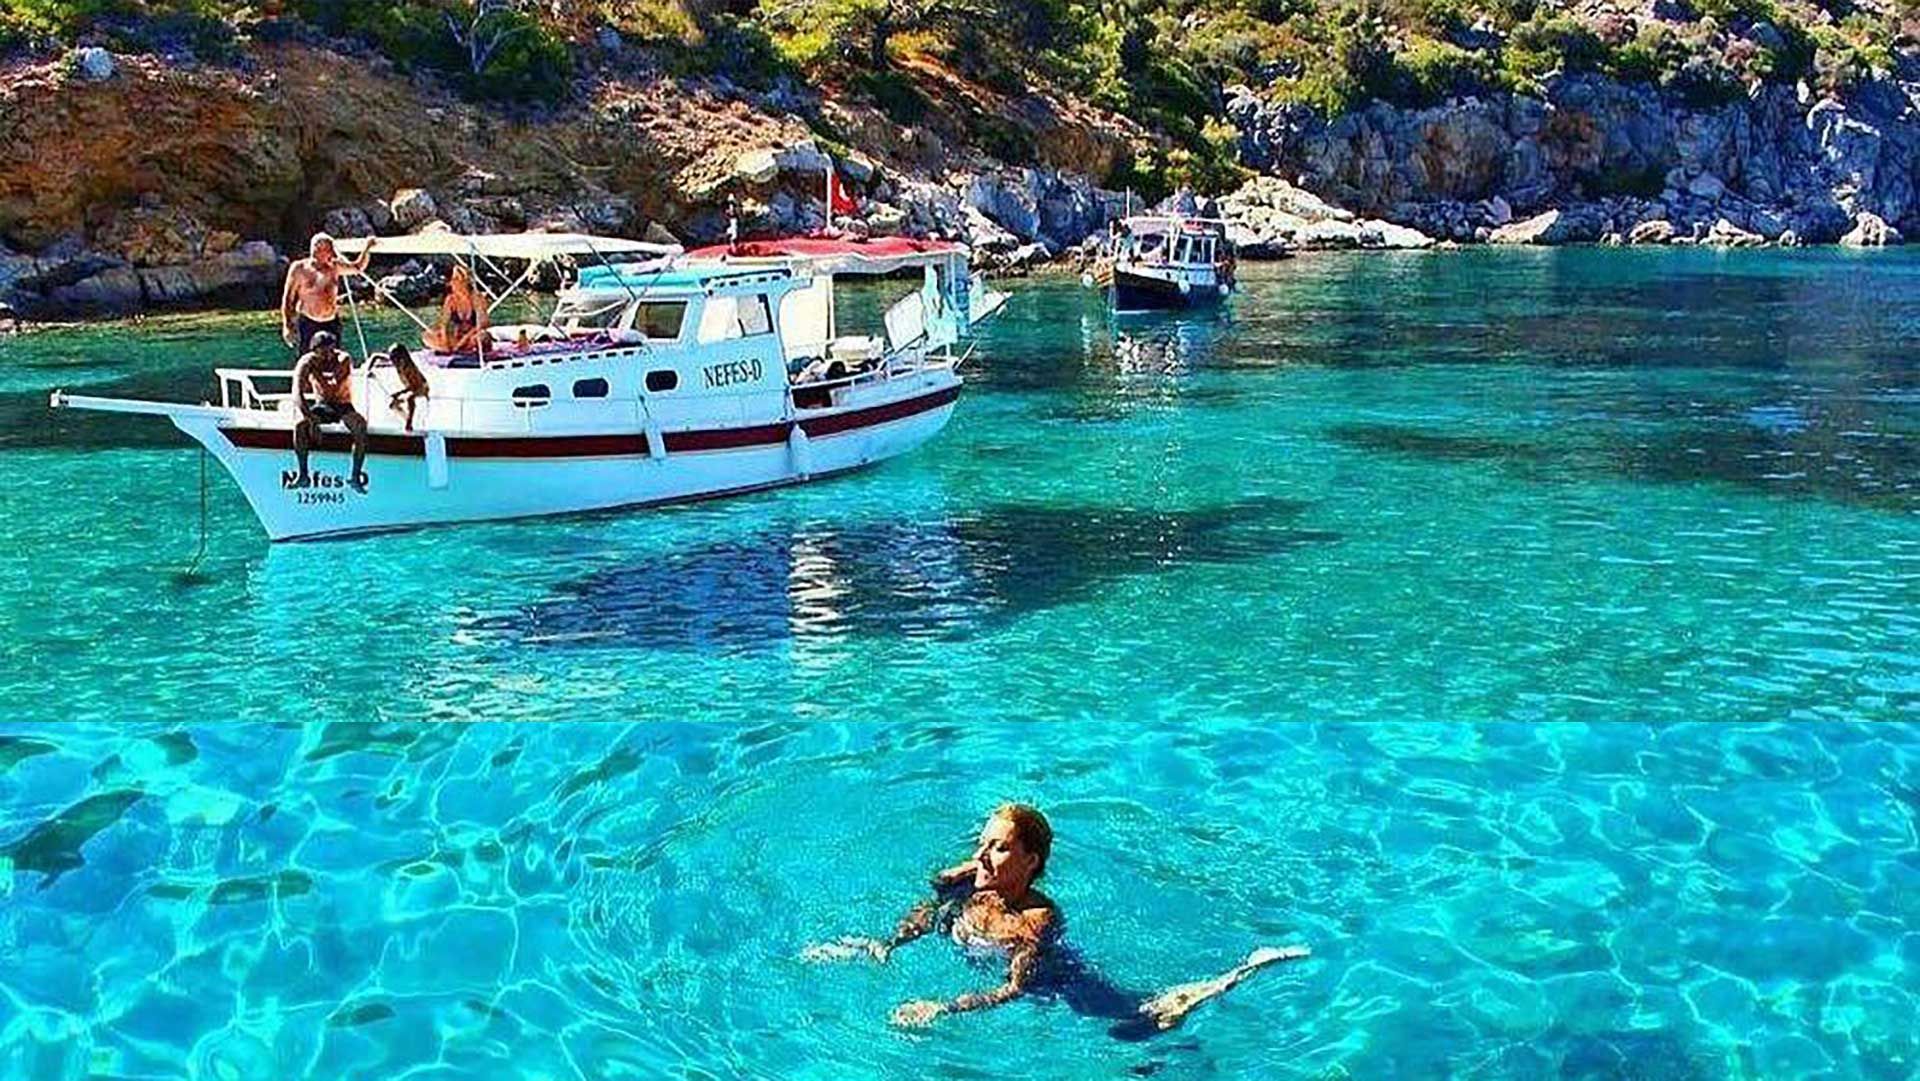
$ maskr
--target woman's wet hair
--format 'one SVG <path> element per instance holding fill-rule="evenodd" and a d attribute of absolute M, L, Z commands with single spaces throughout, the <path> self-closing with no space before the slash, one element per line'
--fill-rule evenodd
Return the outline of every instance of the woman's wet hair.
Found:
<path fill-rule="evenodd" d="M 993 817 L 1004 817 L 1013 825 L 1015 835 L 1022 847 L 1038 858 L 1032 877 L 1036 881 L 1044 874 L 1050 853 L 1053 835 L 1050 824 L 1042 812 L 1030 805 L 1019 803 L 1007 803 L 996 809 Z"/>

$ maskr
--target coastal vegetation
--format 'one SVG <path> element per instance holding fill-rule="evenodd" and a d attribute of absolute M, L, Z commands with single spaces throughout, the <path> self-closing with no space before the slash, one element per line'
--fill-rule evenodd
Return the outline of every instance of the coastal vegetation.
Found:
<path fill-rule="evenodd" d="M 1920 0 L 245 0 L 0 0 L 0 304 L 41 317 L 249 299 L 272 293 L 282 260 L 321 227 L 340 234 L 557 229 L 713 242 L 735 222 L 749 235 L 801 234 L 825 226 L 822 173 L 837 167 L 859 209 L 835 222 L 873 233 L 957 238 L 1009 268 L 1084 254 L 1118 213 L 1183 193 L 1214 198 L 1249 257 L 1315 247 L 1422 247 L 1446 243 L 1892 244 L 1920 228 Z"/>
<path fill-rule="evenodd" d="M 1894 67 L 1920 19 L 1920 0 L 1649 0 L 1570 4 L 1548 0 L 813 0 L 0 0 L 0 45 L 17 52 L 88 42 L 214 64 L 235 62 L 246 39 L 306 38 L 374 52 L 403 71 L 437 79 L 474 101 L 553 107 L 577 98 L 596 73 L 592 47 L 617 40 L 676 74 L 719 75 L 761 88 L 789 79 L 869 101 L 902 123 L 917 123 L 939 97 L 967 84 L 1003 94 L 1042 93 L 1079 99 L 1151 134 L 1097 180 L 1158 193 L 1180 186 L 1222 192 L 1245 178 L 1234 161 L 1235 132 L 1219 115 L 1226 87 L 1248 84 L 1278 103 L 1300 103 L 1331 119 L 1377 101 L 1408 107 L 1431 106 L 1457 96 L 1501 92 L 1535 93 L 1552 73 L 1595 73 L 1660 88 L 1698 106 L 1735 101 L 1765 83 L 1804 84 L 1815 93 L 1834 93 Z M 1037 157 L 1030 134 L 980 115 L 967 134 L 997 157 L 1016 163 Z"/>

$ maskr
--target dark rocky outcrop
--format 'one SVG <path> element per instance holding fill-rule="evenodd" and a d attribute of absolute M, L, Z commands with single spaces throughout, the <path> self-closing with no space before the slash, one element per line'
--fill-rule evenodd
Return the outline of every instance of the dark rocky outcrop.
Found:
<path fill-rule="evenodd" d="M 1843 99 L 1820 99 L 1780 84 L 1761 85 L 1744 101 L 1702 108 L 1643 84 L 1626 84 L 1596 75 L 1550 76 L 1540 97 L 1506 93 L 1459 99 L 1423 109 L 1376 103 L 1331 121 L 1297 104 L 1272 104 L 1245 86 L 1233 89 L 1226 110 L 1241 133 L 1241 157 L 1252 168 L 1286 177 L 1344 206 L 1452 239 L 1528 236 L 1530 243 L 1592 240 L 1654 220 L 1669 221 L 1681 236 L 1726 220 L 1733 229 L 1775 240 L 1790 230 L 1801 240 L 1832 243 L 1868 213 L 1906 230 L 1920 224 L 1915 172 L 1920 160 L 1920 85 L 1883 78 L 1858 87 Z M 1545 211 L 1560 211 L 1556 220 L 1517 227 L 1502 218 L 1534 219 Z"/>

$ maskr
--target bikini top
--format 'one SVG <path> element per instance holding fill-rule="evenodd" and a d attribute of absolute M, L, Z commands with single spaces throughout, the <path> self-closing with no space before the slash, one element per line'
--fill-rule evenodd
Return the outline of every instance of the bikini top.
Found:
<path fill-rule="evenodd" d="M 471 330 L 477 326 L 478 319 L 476 311 L 470 307 L 465 313 L 450 310 L 447 315 L 448 329 L 464 333 Z"/>
<path fill-rule="evenodd" d="M 971 882 L 963 882 L 936 888 L 941 903 L 936 915 L 936 926 L 947 935 L 972 958 L 1007 958 L 1014 948 L 1004 941 L 988 936 L 961 919 L 968 901 L 976 892 Z M 1064 930 L 1064 920 L 1056 910 L 1042 944 L 1047 947 L 1057 943 Z"/>

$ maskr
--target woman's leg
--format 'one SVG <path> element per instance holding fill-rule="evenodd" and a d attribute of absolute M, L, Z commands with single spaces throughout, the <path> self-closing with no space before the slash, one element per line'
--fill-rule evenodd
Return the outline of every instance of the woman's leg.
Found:
<path fill-rule="evenodd" d="M 1198 1006 L 1226 992 L 1259 968 L 1276 962 L 1307 958 L 1311 951 L 1302 945 L 1282 948 L 1258 948 L 1241 964 L 1225 973 L 1210 979 L 1180 985 L 1157 994 L 1139 1006 L 1140 1016 L 1161 1031 L 1175 1027 Z"/>

